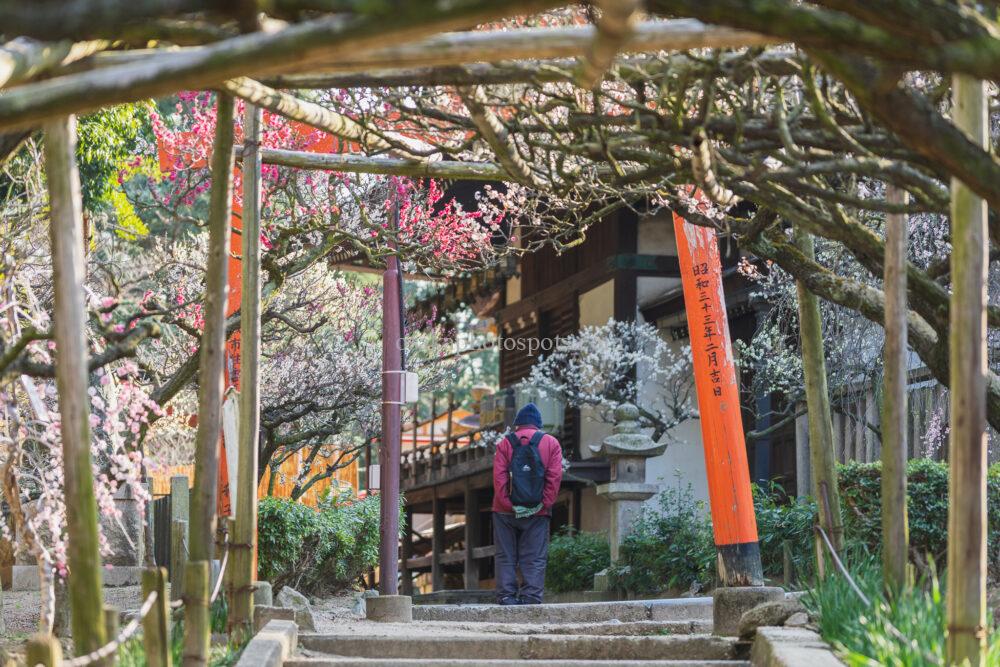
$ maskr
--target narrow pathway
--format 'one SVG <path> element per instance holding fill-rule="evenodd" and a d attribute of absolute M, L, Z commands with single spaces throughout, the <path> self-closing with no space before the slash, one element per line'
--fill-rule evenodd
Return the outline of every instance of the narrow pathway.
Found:
<path fill-rule="evenodd" d="M 298 652 L 284 667 L 324 667 L 420 665 L 424 667 L 496 667 L 515 664 L 555 666 L 602 665 L 621 667 L 749 667 L 749 662 L 738 659 L 735 639 L 711 636 L 711 599 L 695 599 L 502 607 L 490 605 L 432 605 L 415 607 L 413 624 L 383 624 L 342 616 L 334 624 L 319 623 L 320 633 L 300 635 Z"/>

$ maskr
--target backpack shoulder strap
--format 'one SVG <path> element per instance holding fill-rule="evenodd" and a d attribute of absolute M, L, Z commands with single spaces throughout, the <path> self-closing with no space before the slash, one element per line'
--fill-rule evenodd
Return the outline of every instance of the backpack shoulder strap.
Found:
<path fill-rule="evenodd" d="M 515 432 L 511 431 L 505 438 L 512 448 L 512 450 L 516 450 L 521 444 Z"/>
<path fill-rule="evenodd" d="M 543 437 L 546 435 L 545 432 L 538 428 L 532 436 L 529 442 L 530 445 L 537 448 L 539 445 Z"/>

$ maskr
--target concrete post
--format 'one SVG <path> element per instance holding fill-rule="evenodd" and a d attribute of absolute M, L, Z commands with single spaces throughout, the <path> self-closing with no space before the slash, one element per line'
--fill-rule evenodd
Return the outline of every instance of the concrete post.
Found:
<path fill-rule="evenodd" d="M 187 476 L 171 476 L 170 483 L 170 498 L 171 520 L 181 520 L 188 523 L 190 511 L 190 500 L 189 481 Z"/>

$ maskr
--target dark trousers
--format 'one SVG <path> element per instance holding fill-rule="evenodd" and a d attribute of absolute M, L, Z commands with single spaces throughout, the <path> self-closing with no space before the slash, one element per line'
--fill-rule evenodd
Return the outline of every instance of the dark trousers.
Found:
<path fill-rule="evenodd" d="M 513 514 L 493 513 L 495 556 L 496 592 L 497 600 L 516 597 L 527 603 L 541 603 L 543 594 L 549 537 L 550 516 L 537 516 L 516 518 Z M 521 570 L 522 584 L 519 590 L 516 575 L 517 568 Z"/>

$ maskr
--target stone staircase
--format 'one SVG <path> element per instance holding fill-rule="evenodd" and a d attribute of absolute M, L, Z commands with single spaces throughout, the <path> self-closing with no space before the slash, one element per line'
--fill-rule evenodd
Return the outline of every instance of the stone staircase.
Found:
<path fill-rule="evenodd" d="M 712 636 L 712 600 L 694 599 L 595 603 L 554 604 L 505 608 L 492 605 L 430 605 L 413 607 L 414 622 L 405 624 L 352 621 L 338 624 L 333 632 L 300 635 L 298 653 L 284 662 L 285 667 L 324 667 L 420 665 L 424 667 L 496 667 L 518 664 L 558 667 L 580 665 L 627 667 L 749 667 L 745 646 L 739 646 L 734 638 Z"/>

